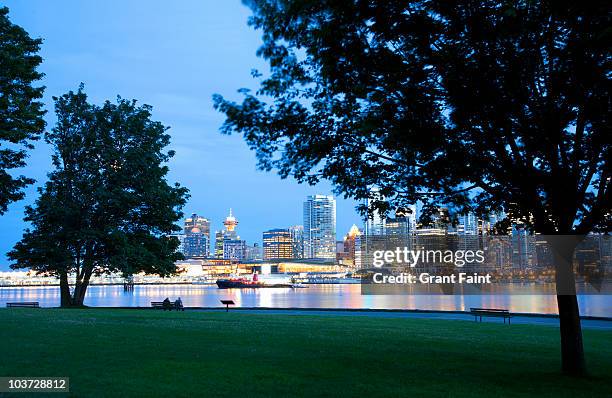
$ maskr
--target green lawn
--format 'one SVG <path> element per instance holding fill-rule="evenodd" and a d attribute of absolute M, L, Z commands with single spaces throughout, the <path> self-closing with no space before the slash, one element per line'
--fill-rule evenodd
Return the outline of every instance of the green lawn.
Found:
<path fill-rule="evenodd" d="M 612 389 L 612 332 L 587 330 L 584 334 L 590 377 L 586 379 L 565 378 L 559 374 L 559 331 L 552 327 L 419 319 L 402 319 L 209 312 L 165 312 L 150 310 L 119 310 L 1 309 L 0 314 L 0 376 L 69 376 L 72 396 L 132 396 L 153 397 L 206 396 L 259 396 L 263 397 L 300 396 L 367 397 L 384 396 L 441 397 L 462 396 L 530 396 L 547 397 L 609 396 Z"/>

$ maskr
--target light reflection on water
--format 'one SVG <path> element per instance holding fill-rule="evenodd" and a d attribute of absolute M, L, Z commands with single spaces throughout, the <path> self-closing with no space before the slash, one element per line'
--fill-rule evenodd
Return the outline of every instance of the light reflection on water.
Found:
<path fill-rule="evenodd" d="M 149 307 L 151 301 L 161 301 L 168 296 L 172 301 L 180 296 L 185 306 L 221 307 L 220 299 L 233 299 L 237 307 L 316 308 L 353 308 L 445 310 L 467 310 L 471 307 L 506 308 L 513 312 L 538 313 L 557 313 L 555 295 L 365 295 L 361 295 L 361 285 L 312 285 L 308 288 L 300 289 L 236 289 L 222 290 L 215 286 L 201 285 L 136 285 L 133 292 L 124 292 L 122 286 L 92 286 L 88 289 L 85 304 L 91 306 L 118 307 Z M 59 287 L 2 287 L 0 291 L 0 306 L 4 307 L 6 302 L 17 301 L 39 301 L 42 307 L 60 306 Z M 612 295 L 581 295 L 578 300 L 582 315 L 612 317 Z"/>

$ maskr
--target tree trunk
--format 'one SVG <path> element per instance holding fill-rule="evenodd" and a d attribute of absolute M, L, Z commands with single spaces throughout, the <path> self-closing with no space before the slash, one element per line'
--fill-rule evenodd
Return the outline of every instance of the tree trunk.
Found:
<path fill-rule="evenodd" d="M 575 277 L 573 267 L 573 256 L 575 248 L 582 237 L 570 236 L 556 236 L 549 240 L 554 257 L 556 269 L 556 290 L 560 325 L 562 369 L 565 374 L 580 376 L 586 373 L 580 316 L 576 293 Z"/>
<path fill-rule="evenodd" d="M 84 302 L 85 295 L 87 290 L 92 273 L 92 270 L 86 270 L 84 274 L 82 279 L 79 281 L 77 281 L 74 293 L 74 296 L 72 300 L 73 306 L 78 307 L 82 307 Z"/>
<path fill-rule="evenodd" d="M 60 303 L 61 307 L 70 307 L 72 304 L 72 300 L 70 292 L 70 288 L 68 280 L 68 276 L 66 272 L 63 271 L 59 273 L 60 279 L 60 293 L 61 301 Z"/>

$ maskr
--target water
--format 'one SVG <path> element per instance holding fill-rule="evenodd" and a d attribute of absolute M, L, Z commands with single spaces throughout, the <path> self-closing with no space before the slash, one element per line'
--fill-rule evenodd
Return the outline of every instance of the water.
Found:
<path fill-rule="evenodd" d="M 308 288 L 300 289 L 233 289 L 225 290 L 209 285 L 136 285 L 133 292 L 124 292 L 122 286 L 90 286 L 84 303 L 89 306 L 118 307 L 149 307 L 151 301 L 161 301 L 168 296 L 172 301 L 180 296 L 185 306 L 221 307 L 220 299 L 232 299 L 238 307 L 315 308 L 390 309 L 454 310 L 465 311 L 472 307 L 505 308 L 513 312 L 557 314 L 556 297 L 552 295 L 414 295 L 410 296 L 388 295 L 361 295 L 361 285 L 312 285 Z M 4 307 L 6 302 L 37 301 L 44 307 L 60 306 L 59 287 L 1 287 L 0 292 L 0 307 Z M 612 295 L 580 295 L 578 300 L 582 315 L 612 317 Z"/>

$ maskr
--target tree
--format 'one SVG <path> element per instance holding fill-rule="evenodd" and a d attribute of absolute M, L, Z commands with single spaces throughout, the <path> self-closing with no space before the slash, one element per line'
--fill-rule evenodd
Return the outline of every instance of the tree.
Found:
<path fill-rule="evenodd" d="M 527 1 L 470 1 L 260 0 L 247 2 L 255 12 L 249 23 L 263 32 L 263 44 L 257 53 L 269 61 L 270 71 L 255 94 L 245 89 L 243 102 L 236 103 L 215 95 L 215 107 L 226 115 L 223 133 L 239 132 L 257 153 L 261 169 L 278 169 L 281 177 L 293 176 L 300 182 L 315 183 L 323 178 L 334 182 L 338 193 L 358 199 L 374 198 L 373 209 L 384 212 L 420 201 L 429 213 L 444 204 L 458 213 L 502 211 L 540 234 L 563 236 L 610 230 L 610 72 L 608 6 L 605 2 Z M 567 238 L 564 245 L 557 245 L 557 299 L 559 307 L 563 371 L 579 375 L 585 371 L 582 337 L 571 258 L 577 239 Z M 380 187 L 379 196 L 371 197 L 372 186 Z"/>
<path fill-rule="evenodd" d="M 27 207 L 25 220 L 32 224 L 32 229 L 26 230 L 22 239 L 8 255 L 14 261 L 13 268 L 29 268 L 38 272 L 59 277 L 62 307 L 81 306 L 92 275 L 118 272 L 129 275 L 142 271 L 166 276 L 175 272 L 175 261 L 183 258 L 177 251 L 179 240 L 168 235 L 181 229 L 175 224 L 182 215 L 180 211 L 187 198 L 187 189 L 176 184 L 171 187 L 165 179 L 169 168 L 164 164 L 174 155 L 173 151 L 164 151 L 170 140 L 164 125 L 151 119 L 151 106 L 137 106 L 136 101 L 128 101 L 118 97 L 117 104 L 106 101 L 101 107 L 88 103 L 82 84 L 77 92 L 70 92 L 58 98 L 54 98 L 57 123 L 44 139 L 54 148 L 53 161 L 54 169 L 45 185 L 39 189 L 40 195 L 33 207 Z M 70 291 L 69 278 L 73 274 L 75 278 L 74 291 Z"/>
<path fill-rule="evenodd" d="M 8 8 L 0 6 L 0 215 L 4 213 L 10 203 L 21 199 L 25 196 L 22 189 L 35 181 L 22 175 L 17 177 L 10 174 L 10 170 L 25 166 L 26 150 L 33 148 L 32 141 L 37 140 L 45 128 L 43 104 L 38 99 L 43 97 L 44 86 L 34 87 L 34 83 L 42 78 L 43 74 L 36 70 L 42 59 L 37 53 L 43 40 L 30 38 L 27 32 L 19 26 L 12 24 L 8 18 Z"/>

